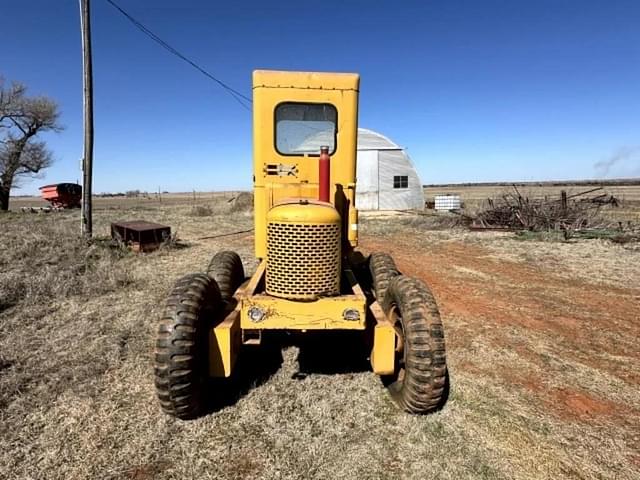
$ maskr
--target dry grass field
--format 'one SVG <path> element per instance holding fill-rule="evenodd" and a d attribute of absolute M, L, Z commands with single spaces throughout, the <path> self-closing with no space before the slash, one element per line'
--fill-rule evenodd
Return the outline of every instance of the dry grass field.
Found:
<path fill-rule="evenodd" d="M 394 478 L 491 479 L 640 479 L 640 249 L 637 243 L 617 244 L 604 240 L 573 240 L 566 242 L 519 240 L 512 234 L 440 228 L 432 216 L 364 217 L 361 228 L 362 250 L 391 252 L 403 273 L 421 278 L 431 285 L 444 317 L 451 391 L 443 410 L 428 416 L 412 416 L 398 411 L 349 338 L 323 337 L 330 347 L 324 360 L 316 345 L 275 336 L 271 347 L 245 352 L 235 380 L 240 395 L 201 419 L 185 422 L 162 415 L 156 401 L 152 375 L 152 356 L 156 324 L 166 294 L 179 275 L 204 269 L 215 251 L 234 248 L 242 256 L 247 273 L 255 269 L 252 233 L 206 238 L 253 228 L 251 212 L 232 211 L 225 195 L 198 195 L 195 202 L 190 194 L 154 199 L 101 199 L 96 202 L 95 227 L 98 240 L 89 246 L 77 238 L 79 211 L 0 214 L 0 478 L 15 479 L 273 479 Z M 111 246 L 105 239 L 110 221 L 144 219 L 171 225 L 179 240 L 153 253 L 138 255 Z M 14 210 L 40 201 L 20 198 L 11 205 Z"/>

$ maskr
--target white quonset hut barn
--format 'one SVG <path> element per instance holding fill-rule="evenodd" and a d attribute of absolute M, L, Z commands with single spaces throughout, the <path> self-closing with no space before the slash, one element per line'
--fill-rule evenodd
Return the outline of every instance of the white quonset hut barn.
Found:
<path fill-rule="evenodd" d="M 356 207 L 360 210 L 395 210 L 424 209 L 424 196 L 421 181 L 410 158 L 404 149 L 379 133 L 366 129 L 358 128 L 357 161 Z"/>

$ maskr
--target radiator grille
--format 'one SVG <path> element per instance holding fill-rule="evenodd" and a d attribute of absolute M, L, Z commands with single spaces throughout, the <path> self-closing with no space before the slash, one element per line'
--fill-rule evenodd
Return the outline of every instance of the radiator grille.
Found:
<path fill-rule="evenodd" d="M 268 222 L 267 238 L 266 290 L 268 294 L 285 298 L 300 299 L 310 299 L 315 297 L 338 294 L 341 268 L 340 239 L 340 224 L 304 224 Z"/>

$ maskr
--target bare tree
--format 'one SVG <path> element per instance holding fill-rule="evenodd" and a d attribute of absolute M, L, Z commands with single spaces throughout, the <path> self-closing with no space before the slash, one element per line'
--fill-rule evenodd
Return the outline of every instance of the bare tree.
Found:
<path fill-rule="evenodd" d="M 8 210 L 10 192 L 20 176 L 36 175 L 43 169 L 49 167 L 52 163 L 52 154 L 43 141 L 37 140 L 37 135 L 42 132 L 51 131 L 58 132 L 62 130 L 62 126 L 58 123 L 59 113 L 57 104 L 52 100 L 44 96 L 32 97 L 26 97 L 26 86 L 15 82 L 6 87 L 4 80 L 0 76 L 0 210 Z"/>

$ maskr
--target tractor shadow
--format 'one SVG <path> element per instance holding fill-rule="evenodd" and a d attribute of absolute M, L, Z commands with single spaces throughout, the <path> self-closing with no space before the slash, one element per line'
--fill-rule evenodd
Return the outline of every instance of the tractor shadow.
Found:
<path fill-rule="evenodd" d="M 216 412 L 234 405 L 251 391 L 266 383 L 281 368 L 284 361 L 282 352 L 285 348 L 293 346 L 300 349 L 297 357 L 298 369 L 292 376 L 292 380 L 303 380 L 311 375 L 335 375 L 371 372 L 371 366 L 368 359 L 369 349 L 367 342 L 363 340 L 363 332 L 316 332 L 312 335 L 297 335 L 273 333 L 264 338 L 262 345 L 244 349 L 237 362 L 232 376 L 227 379 L 210 379 L 207 388 L 207 404 L 203 415 Z M 447 404 L 450 394 L 450 376 L 447 368 L 445 375 L 445 383 L 441 400 L 432 413 L 442 410 Z M 391 380 L 385 376 L 380 378 L 382 385 L 389 387 Z"/>
<path fill-rule="evenodd" d="M 243 349 L 238 358 L 231 377 L 227 378 L 210 378 L 207 387 L 207 402 L 205 414 L 219 411 L 227 407 L 234 405 L 243 397 L 252 390 L 266 383 L 280 368 L 283 362 L 282 350 L 284 341 L 277 335 L 273 335 L 273 338 L 263 338 L 263 345 Z"/>
<path fill-rule="evenodd" d="M 370 371 L 366 344 L 363 340 L 363 332 L 316 332 L 312 335 L 297 334 L 285 334 L 267 331 L 262 340 L 262 345 L 245 348 L 239 356 L 231 378 L 211 378 L 206 387 L 206 407 L 203 415 L 216 412 L 234 405 L 252 390 L 266 383 L 283 365 L 283 349 L 293 346 L 299 348 L 297 360 L 299 370 L 291 376 L 296 380 L 301 380 L 310 375 L 330 375 L 356 373 Z"/>
<path fill-rule="evenodd" d="M 369 353 L 363 332 L 344 332 L 321 331 L 310 335 L 304 335 L 294 339 L 299 351 L 297 359 L 299 370 L 291 378 L 296 379 L 303 379 L 310 375 L 318 374 L 323 375 L 330 375 L 366 372 L 371 370 L 370 364 L 368 360 Z"/>
<path fill-rule="evenodd" d="M 298 360 L 299 370 L 291 377 L 296 380 L 303 380 L 310 375 L 335 375 L 368 372 L 372 374 L 369 358 L 371 345 L 364 339 L 365 332 L 332 332 L 319 332 L 312 335 L 302 337 L 296 344 L 299 348 Z M 449 370 L 446 368 L 442 396 L 436 407 L 428 413 L 434 413 L 442 410 L 448 401 L 450 394 L 450 379 Z M 380 381 L 383 386 L 388 388 L 394 380 L 389 377 L 381 376 Z"/>
<path fill-rule="evenodd" d="M 228 379 L 211 379 L 209 386 L 209 400 L 205 414 L 219 411 L 235 404 L 252 390 L 260 387 L 279 371 L 284 362 L 283 350 L 290 347 L 298 347 L 297 363 L 299 368 L 290 378 L 301 381 L 312 375 L 338 375 L 371 372 L 371 367 L 369 359 L 372 339 L 368 337 L 367 331 L 318 331 L 311 334 L 275 332 L 265 332 L 262 345 L 245 348 L 239 356 L 232 376 Z M 430 413 L 434 413 L 443 409 L 449 400 L 450 392 L 450 376 L 447 368 L 445 372 L 444 390 L 439 403 Z M 394 381 L 392 377 L 381 376 L 380 381 L 382 386 L 389 388 Z"/>

